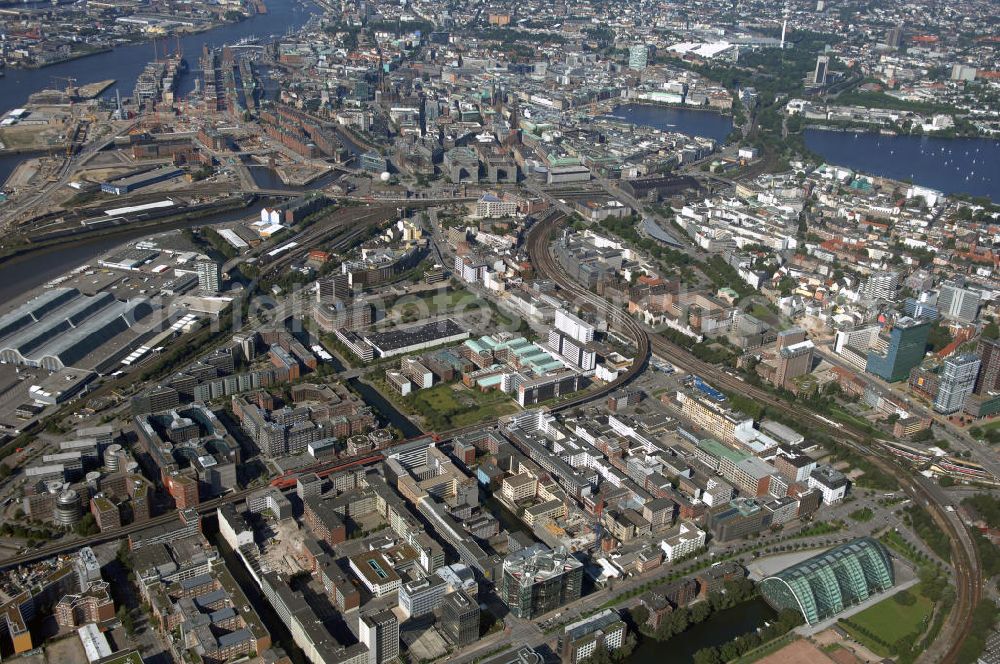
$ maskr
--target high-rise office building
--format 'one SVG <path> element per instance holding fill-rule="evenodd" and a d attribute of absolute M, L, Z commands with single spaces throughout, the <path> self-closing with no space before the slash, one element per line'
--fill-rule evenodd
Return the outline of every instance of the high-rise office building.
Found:
<path fill-rule="evenodd" d="M 829 56 L 823 55 L 818 56 L 813 78 L 813 82 L 817 85 L 821 86 L 826 84 L 830 59 Z"/>
<path fill-rule="evenodd" d="M 398 594 L 399 607 L 408 617 L 419 617 L 433 612 L 441 603 L 444 598 L 447 587 L 445 581 L 439 577 L 433 576 L 421 578 L 402 584 Z"/>
<path fill-rule="evenodd" d="M 978 315 L 981 297 L 979 292 L 964 288 L 953 282 L 946 282 L 941 286 L 936 307 L 939 313 L 945 318 L 968 323 L 974 321 Z"/>
<path fill-rule="evenodd" d="M 599 613 L 581 619 L 565 627 L 559 639 L 559 652 L 563 661 L 567 664 L 576 664 L 591 657 L 599 646 L 612 653 L 624 644 L 627 633 L 627 626 L 615 609 L 606 609 Z"/>
<path fill-rule="evenodd" d="M 989 339 L 981 336 L 978 346 L 977 353 L 980 360 L 980 371 L 975 384 L 974 393 L 978 395 L 986 394 L 1000 390 L 1000 339 Z"/>
<path fill-rule="evenodd" d="M 862 288 L 862 295 L 865 299 L 872 300 L 880 300 L 895 301 L 901 278 L 898 272 L 889 271 L 873 272 L 866 280 Z"/>
<path fill-rule="evenodd" d="M 903 40 L 903 34 L 904 28 L 901 24 L 890 29 L 887 33 L 885 42 L 887 46 L 896 49 L 900 48 Z"/>
<path fill-rule="evenodd" d="M 774 382 L 776 386 L 793 391 L 795 390 L 794 379 L 807 374 L 811 371 L 814 351 L 814 345 L 812 341 L 807 340 L 783 347 L 778 351 L 777 365 Z"/>
<path fill-rule="evenodd" d="M 649 52 L 647 44 L 637 44 L 629 47 L 629 68 L 637 70 L 642 70 L 646 68 L 648 64 L 648 54 Z"/>
<path fill-rule="evenodd" d="M 350 276 L 347 274 L 339 273 L 317 280 L 317 301 L 324 304 L 331 304 L 340 301 L 347 300 L 351 295 Z"/>
<path fill-rule="evenodd" d="M 903 303 L 903 311 L 906 315 L 916 319 L 934 321 L 940 318 L 940 313 L 936 307 L 911 297 L 905 299 Z"/>
<path fill-rule="evenodd" d="M 88 546 L 83 548 L 78 552 L 78 556 L 76 562 L 76 569 L 80 592 L 86 592 L 92 583 L 99 582 L 102 580 L 100 565 L 92 548 Z"/>
<path fill-rule="evenodd" d="M 940 381 L 938 390 L 933 403 L 934 410 L 940 413 L 949 414 L 959 411 L 963 406 L 967 397 L 971 394 L 975 386 L 980 367 L 980 360 L 975 354 L 965 354 L 947 358 L 940 371 Z"/>
<path fill-rule="evenodd" d="M 554 551 L 539 543 L 507 556 L 504 561 L 500 596 L 517 618 L 530 619 L 553 610 L 580 597 L 582 590 L 583 564 L 564 550 Z"/>
<path fill-rule="evenodd" d="M 446 638 L 452 643 L 459 647 L 465 646 L 475 642 L 479 638 L 480 616 L 479 604 L 461 589 L 445 596 L 440 608 L 442 629 Z"/>
<path fill-rule="evenodd" d="M 369 664 L 384 664 L 399 656 L 399 621 L 391 610 L 384 610 L 370 615 L 360 616 L 359 621 L 359 641 L 369 648 Z"/>
<path fill-rule="evenodd" d="M 927 321 L 920 321 L 907 317 L 902 317 L 896 321 L 888 335 L 882 333 L 875 349 L 869 351 L 866 364 L 866 371 L 880 377 L 889 382 L 895 382 L 907 379 L 911 369 L 919 364 L 925 355 L 927 342 L 931 324 Z"/>
<path fill-rule="evenodd" d="M 212 260 L 203 260 L 198 262 L 196 266 L 198 277 L 198 284 L 201 291 L 207 293 L 218 293 L 221 289 L 221 277 L 220 266 Z"/>
<path fill-rule="evenodd" d="M 805 329 L 796 326 L 778 332 L 776 342 L 776 350 L 780 351 L 784 348 L 806 341 L 807 338 Z"/>
<path fill-rule="evenodd" d="M 557 309 L 554 316 L 554 320 L 553 324 L 554 328 L 576 340 L 585 343 L 593 341 L 595 334 L 595 326 L 568 312 L 562 309 Z"/>

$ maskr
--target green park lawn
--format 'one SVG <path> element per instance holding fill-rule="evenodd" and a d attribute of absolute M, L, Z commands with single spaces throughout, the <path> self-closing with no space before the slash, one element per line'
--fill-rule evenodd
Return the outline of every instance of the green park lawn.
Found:
<path fill-rule="evenodd" d="M 923 632 L 930 619 L 934 605 L 932 601 L 919 593 L 920 587 L 916 586 L 907 591 L 917 600 L 908 606 L 900 603 L 892 596 L 841 622 L 841 626 L 851 633 L 853 637 L 879 655 L 888 656 L 893 653 L 882 644 L 896 644 L 900 639 L 912 637 Z M 877 635 L 882 643 L 875 641 L 851 626 L 858 625 L 868 632 Z"/>
<path fill-rule="evenodd" d="M 413 392 L 406 399 L 407 405 L 415 412 L 424 416 L 429 426 L 434 430 L 444 430 L 466 426 L 512 413 L 517 410 L 517 405 L 509 396 L 498 391 L 482 392 L 470 389 L 460 384 L 439 384 L 433 387 Z"/>

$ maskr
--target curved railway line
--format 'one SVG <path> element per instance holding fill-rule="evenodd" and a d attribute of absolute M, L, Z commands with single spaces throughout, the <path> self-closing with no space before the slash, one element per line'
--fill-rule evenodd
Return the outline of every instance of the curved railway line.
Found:
<path fill-rule="evenodd" d="M 627 371 L 611 382 L 594 391 L 590 391 L 554 406 L 550 411 L 555 412 L 566 410 L 601 397 L 614 391 L 631 381 L 645 369 L 649 361 L 651 346 L 650 337 L 635 319 L 603 299 L 581 288 L 564 275 L 555 263 L 548 249 L 552 231 L 564 217 L 560 212 L 545 217 L 534 225 L 529 232 L 527 240 L 527 249 L 535 268 L 562 288 L 584 299 L 606 317 L 610 328 L 614 327 L 626 333 L 636 345 L 636 354 L 635 359 Z"/>
<path fill-rule="evenodd" d="M 550 252 L 551 234 L 566 217 L 561 214 L 554 214 L 542 220 L 530 232 L 527 247 L 533 265 L 538 272 L 581 300 L 585 300 L 609 317 L 609 322 L 629 332 L 642 352 L 651 349 L 685 371 L 699 375 L 721 388 L 746 395 L 774 410 L 779 411 L 814 429 L 828 432 L 841 443 L 863 456 L 881 471 L 896 478 L 906 494 L 926 508 L 937 526 L 949 535 L 956 586 L 956 601 L 939 635 L 922 657 L 922 661 L 955 662 L 961 647 L 971 630 L 972 614 L 981 599 L 983 581 L 978 551 L 968 532 L 956 515 L 945 509 L 944 498 L 932 482 L 901 467 L 882 443 L 846 426 L 834 428 L 822 417 L 780 399 L 766 391 L 746 383 L 697 358 L 686 349 L 658 335 L 648 333 L 640 324 L 622 310 L 573 281 L 557 266 Z M 643 354 L 641 362 L 636 362 L 631 373 L 622 382 L 630 380 L 644 367 L 649 358 Z"/>
<path fill-rule="evenodd" d="M 884 442 L 872 439 L 848 427 L 834 428 L 822 417 L 781 400 L 769 393 L 744 382 L 699 359 L 685 349 L 657 335 L 652 335 L 627 313 L 573 281 L 557 266 L 549 250 L 552 233 L 566 217 L 560 212 L 544 217 L 530 229 L 527 242 L 528 253 L 537 271 L 566 291 L 607 316 L 609 326 L 624 333 L 636 343 L 636 358 L 629 370 L 610 383 L 553 406 L 551 412 L 562 411 L 602 397 L 631 381 L 645 369 L 653 351 L 661 355 L 683 370 L 700 375 L 723 389 L 742 393 L 815 429 L 830 433 L 843 444 L 865 457 L 881 471 L 896 477 L 904 491 L 928 510 L 936 525 L 950 536 L 956 587 L 956 601 L 938 637 L 921 657 L 921 661 L 954 662 L 963 643 L 971 631 L 972 613 L 980 600 L 983 582 L 978 552 L 972 539 L 955 514 L 945 509 L 944 497 L 933 483 L 900 467 Z M 178 518 L 177 512 L 169 512 L 139 524 L 134 524 L 70 542 L 53 544 L 0 561 L 0 569 L 36 561 L 84 546 L 111 541 L 153 526 L 169 523 Z M 377 463 L 385 458 L 382 453 L 369 453 L 316 464 L 275 478 L 270 485 L 287 490 L 301 472 L 315 472 L 324 476 L 352 467 Z M 297 236 L 301 241 L 294 254 L 299 254 L 307 244 L 343 227 L 346 220 L 338 219 L 304 231 Z M 242 500 L 258 488 L 243 490 L 202 503 L 197 508 L 200 513 L 214 511 L 218 506 Z M 354 223 L 365 221 L 349 237 L 368 228 L 373 221 L 386 213 L 386 209 L 374 209 L 352 219 Z M 445 441 L 465 432 L 483 428 L 484 423 L 431 435 L 438 441 Z M 284 255 L 265 266 L 268 271 L 287 265 L 294 258 Z"/>

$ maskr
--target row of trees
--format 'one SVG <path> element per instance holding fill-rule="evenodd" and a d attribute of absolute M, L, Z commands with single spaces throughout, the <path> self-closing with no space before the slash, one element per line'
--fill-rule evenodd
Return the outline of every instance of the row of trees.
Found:
<path fill-rule="evenodd" d="M 610 652 L 603 642 L 599 643 L 592 654 L 588 657 L 580 660 L 580 664 L 615 664 L 619 662 L 624 662 L 628 660 L 638 643 L 637 637 L 633 634 L 629 634 L 621 646 Z"/>
<path fill-rule="evenodd" d="M 755 632 L 751 632 L 740 636 L 720 646 L 705 647 L 694 654 L 694 664 L 720 664 L 731 661 L 748 653 L 763 644 L 783 636 L 803 622 L 802 615 L 797 610 L 785 609 L 780 612 L 777 618 L 769 625 Z"/>
<path fill-rule="evenodd" d="M 644 634 L 658 641 L 665 641 L 684 632 L 692 626 L 703 622 L 716 612 L 730 608 L 747 601 L 757 596 L 757 589 L 754 583 L 744 578 L 726 582 L 721 592 L 711 592 L 705 602 L 696 602 L 689 606 L 679 607 L 666 616 L 654 632 L 644 628 L 650 614 L 645 607 L 639 606 L 631 611 L 632 620 Z"/>

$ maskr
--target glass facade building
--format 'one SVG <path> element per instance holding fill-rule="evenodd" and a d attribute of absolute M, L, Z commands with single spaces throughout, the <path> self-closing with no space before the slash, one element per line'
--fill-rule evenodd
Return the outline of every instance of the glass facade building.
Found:
<path fill-rule="evenodd" d="M 888 550 L 876 540 L 866 537 L 847 543 L 810 558 L 762 581 L 759 587 L 762 595 L 775 610 L 793 609 L 801 612 L 807 623 L 814 624 L 835 616 L 842 611 L 892 587 L 895 583 L 892 563 Z"/>
<path fill-rule="evenodd" d="M 980 358 L 974 354 L 965 354 L 947 358 L 944 363 L 939 373 L 940 379 L 939 387 L 933 403 L 934 410 L 941 413 L 950 414 L 961 410 L 967 398 L 973 391 L 980 368 Z"/>
<path fill-rule="evenodd" d="M 887 339 L 881 339 L 884 350 L 880 348 L 870 351 L 867 357 L 866 371 L 880 377 L 889 382 L 896 382 L 907 379 L 912 368 L 920 364 L 925 355 L 931 323 L 926 320 L 919 321 L 908 317 L 898 319 L 892 328 Z"/>
<path fill-rule="evenodd" d="M 506 556 L 503 566 L 503 577 L 499 595 L 516 617 L 527 619 L 549 612 L 567 603 L 580 598 L 582 591 L 583 565 L 571 555 L 563 550 L 553 551 L 539 543 Z"/>

